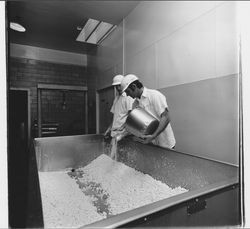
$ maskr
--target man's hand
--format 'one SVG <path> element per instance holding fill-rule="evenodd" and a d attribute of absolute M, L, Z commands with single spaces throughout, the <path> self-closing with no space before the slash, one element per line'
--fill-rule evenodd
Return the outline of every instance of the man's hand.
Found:
<path fill-rule="evenodd" d="M 104 139 L 107 140 L 111 139 L 111 129 L 109 128 L 105 131 L 104 135 Z"/>
<path fill-rule="evenodd" d="M 142 140 L 142 143 L 147 144 L 151 142 L 155 139 L 155 136 L 153 135 L 143 135 L 141 136 Z"/>
<path fill-rule="evenodd" d="M 109 127 L 108 127 L 104 134 L 105 138 L 106 137 L 110 136 L 111 132 L 111 128 Z"/>
<path fill-rule="evenodd" d="M 111 131 L 108 131 L 104 133 L 105 138 L 106 137 L 109 137 L 111 135 Z"/>
<path fill-rule="evenodd" d="M 147 143 L 153 142 L 151 141 L 155 139 L 156 138 L 152 135 L 142 135 L 139 137 L 133 136 L 132 140 L 133 138 L 133 140 L 144 144 L 149 144 Z"/>

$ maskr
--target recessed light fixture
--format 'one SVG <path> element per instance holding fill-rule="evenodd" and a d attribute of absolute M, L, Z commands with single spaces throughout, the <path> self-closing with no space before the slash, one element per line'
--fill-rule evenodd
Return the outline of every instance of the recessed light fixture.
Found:
<path fill-rule="evenodd" d="M 84 28 L 81 26 L 77 26 L 77 30 L 80 31 Z"/>
<path fill-rule="evenodd" d="M 100 44 L 116 27 L 116 25 L 113 25 L 109 23 L 103 22 L 93 19 L 88 19 L 87 23 L 85 25 L 76 39 L 77 41 L 90 43 L 95 44 Z"/>
<path fill-rule="evenodd" d="M 16 31 L 21 32 L 25 32 L 26 30 L 21 24 L 14 22 L 10 22 L 10 28 Z"/>

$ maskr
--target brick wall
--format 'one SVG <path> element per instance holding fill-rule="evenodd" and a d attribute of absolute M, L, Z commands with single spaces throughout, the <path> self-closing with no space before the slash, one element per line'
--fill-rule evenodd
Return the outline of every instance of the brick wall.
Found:
<path fill-rule="evenodd" d="M 91 67 L 88 67 L 87 72 L 88 76 L 87 80 L 88 92 L 88 113 L 89 129 L 89 133 L 96 133 L 96 88 L 98 84 L 98 83 L 96 80 L 96 76 L 97 72 L 95 68 Z"/>
<path fill-rule="evenodd" d="M 9 69 L 8 82 L 10 87 L 21 88 L 26 88 L 30 89 L 31 113 L 31 126 L 37 119 L 37 84 L 40 83 L 53 84 L 68 85 L 87 86 L 87 72 L 86 68 L 81 66 L 60 64 L 21 58 L 12 58 L 9 59 Z M 59 130 L 61 135 L 84 133 L 84 98 L 83 93 L 68 91 L 65 93 L 66 109 L 62 109 L 63 93 L 60 91 L 44 91 L 42 94 L 42 112 L 43 122 L 57 122 L 60 126 Z M 92 96 L 90 96 L 89 100 L 93 100 Z M 87 93 L 93 94 L 91 91 Z"/>

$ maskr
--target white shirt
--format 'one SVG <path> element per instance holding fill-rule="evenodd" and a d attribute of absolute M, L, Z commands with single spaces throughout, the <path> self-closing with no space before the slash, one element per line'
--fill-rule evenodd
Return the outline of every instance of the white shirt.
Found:
<path fill-rule="evenodd" d="M 160 120 L 162 114 L 168 106 L 167 103 L 166 98 L 163 94 L 156 90 L 151 89 L 147 89 L 145 86 L 144 89 L 140 99 L 137 98 L 138 102 L 138 105 L 154 116 L 156 119 Z M 165 129 L 151 142 L 155 144 L 164 147 L 171 148 L 175 146 L 176 142 L 172 128 L 170 122 Z"/>
<path fill-rule="evenodd" d="M 134 101 L 134 99 L 129 96 L 125 96 L 127 95 L 124 93 L 121 95 L 117 95 L 114 100 L 113 104 L 110 111 L 113 113 L 113 121 L 111 131 L 111 135 L 112 137 L 115 136 L 115 133 L 124 130 L 124 126 L 126 119 L 128 115 L 129 110 L 132 110 L 132 106 Z"/>

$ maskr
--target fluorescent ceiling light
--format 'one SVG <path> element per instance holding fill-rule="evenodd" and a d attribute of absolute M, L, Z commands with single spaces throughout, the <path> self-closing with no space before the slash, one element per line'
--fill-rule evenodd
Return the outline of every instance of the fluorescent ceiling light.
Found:
<path fill-rule="evenodd" d="M 21 32 L 25 32 L 26 30 L 22 25 L 14 22 L 10 22 L 10 28 L 16 31 Z"/>
<path fill-rule="evenodd" d="M 101 41 L 101 40 L 108 32 L 113 26 L 113 25 L 108 23 L 102 22 L 101 22 L 94 32 L 91 35 L 88 40 L 89 43 L 97 44 L 97 43 Z"/>
<path fill-rule="evenodd" d="M 78 41 L 90 43 L 94 44 L 98 44 L 102 42 L 113 30 L 116 26 L 109 23 L 103 22 L 98 21 L 93 19 L 89 19 L 82 30 L 78 36 L 76 40 Z"/>
<path fill-rule="evenodd" d="M 96 20 L 92 19 L 89 19 L 82 30 L 81 31 L 76 40 L 79 41 L 85 42 L 91 34 L 95 29 L 96 27 L 100 22 Z"/>

